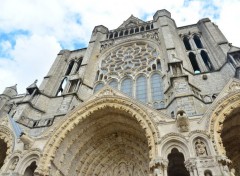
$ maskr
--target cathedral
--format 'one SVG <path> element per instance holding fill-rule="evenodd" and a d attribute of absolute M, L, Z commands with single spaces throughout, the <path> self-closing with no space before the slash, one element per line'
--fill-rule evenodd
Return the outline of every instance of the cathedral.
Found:
<path fill-rule="evenodd" d="M 195 23 L 185 26 L 177 27 L 169 11 L 164 9 L 156 11 L 151 21 L 144 21 L 132 15 L 117 28 L 111 30 L 101 24 L 93 29 L 88 47 L 75 50 L 60 50 L 49 71 L 38 86 L 36 81 L 26 88 L 26 93 L 18 94 L 16 85 L 7 87 L 0 96 L 0 176 L 7 176 L 240 176 L 240 49 L 230 44 L 216 24 L 207 18 L 202 19 Z"/>

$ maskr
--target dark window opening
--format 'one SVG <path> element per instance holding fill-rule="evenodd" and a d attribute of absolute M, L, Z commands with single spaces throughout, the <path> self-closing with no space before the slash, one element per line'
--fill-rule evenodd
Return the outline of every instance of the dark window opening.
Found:
<path fill-rule="evenodd" d="M 161 70 L 161 64 L 160 60 L 157 60 L 157 69 L 160 70 Z"/>
<path fill-rule="evenodd" d="M 114 38 L 113 37 L 113 33 L 110 33 L 109 38 L 110 39 Z"/>
<path fill-rule="evenodd" d="M 139 32 L 139 28 L 136 28 L 135 31 L 136 33 Z"/>
<path fill-rule="evenodd" d="M 38 121 L 36 121 L 33 123 L 33 127 L 37 127 L 38 123 Z"/>
<path fill-rule="evenodd" d="M 235 54 L 234 56 L 233 54 L 233 57 L 236 63 L 239 64 L 240 64 L 240 58 L 239 54 Z"/>
<path fill-rule="evenodd" d="M 75 72 L 78 72 L 81 66 L 83 58 L 80 58 L 77 64 L 77 67 Z"/>
<path fill-rule="evenodd" d="M 194 71 L 194 73 L 197 73 L 195 74 L 200 73 L 200 69 L 197 62 L 195 54 L 194 55 L 191 51 L 191 53 L 189 53 L 189 57 L 192 67 Z"/>
<path fill-rule="evenodd" d="M 173 110 L 171 113 L 171 118 L 175 118 L 175 115 Z"/>
<path fill-rule="evenodd" d="M 114 38 L 118 37 L 118 32 L 115 32 L 114 37 Z"/>
<path fill-rule="evenodd" d="M 70 87 L 68 92 L 71 93 L 71 92 L 75 92 L 77 87 L 78 83 L 79 80 L 71 80 L 70 83 Z"/>
<path fill-rule="evenodd" d="M 31 163 L 26 169 L 24 173 L 24 176 L 34 176 L 34 171 L 36 170 L 37 166 L 35 161 Z"/>
<path fill-rule="evenodd" d="M 196 34 L 193 38 L 195 43 L 198 49 L 199 48 L 203 48 L 203 46 L 200 39 Z"/>
<path fill-rule="evenodd" d="M 190 42 L 189 44 L 189 39 L 185 36 L 183 39 L 183 40 L 186 50 L 192 50 L 191 47 Z"/>
<path fill-rule="evenodd" d="M 152 66 L 153 71 L 154 70 L 156 70 L 156 65 L 154 63 Z"/>
<path fill-rule="evenodd" d="M 153 29 L 153 24 L 151 24 L 151 29 Z"/>
<path fill-rule="evenodd" d="M 143 25 L 140 29 L 141 32 L 144 31 L 144 28 Z"/>
<path fill-rule="evenodd" d="M 168 176 L 190 176 L 189 173 L 186 168 L 184 162 L 184 155 L 175 148 L 173 148 L 171 152 L 168 156 L 169 163 L 168 164 L 167 173 L 168 171 Z"/>
<path fill-rule="evenodd" d="M 102 80 L 103 78 L 103 74 L 100 74 L 100 79 L 98 80 Z"/>
<path fill-rule="evenodd" d="M 96 82 L 98 80 L 100 71 L 98 70 L 96 75 L 95 80 Z"/>
<path fill-rule="evenodd" d="M 210 61 L 210 60 L 207 53 L 205 51 L 201 51 L 201 56 L 203 60 L 206 67 L 207 67 L 208 71 L 213 71 L 214 69 L 211 62 Z"/>
<path fill-rule="evenodd" d="M 123 36 L 123 31 L 121 31 L 119 35 L 119 36 Z"/>
<path fill-rule="evenodd" d="M 71 61 L 69 65 L 65 75 L 69 75 L 70 74 L 74 64 L 74 61 Z"/>
<path fill-rule="evenodd" d="M 128 35 L 128 31 L 127 29 L 124 33 L 124 35 Z"/>
<path fill-rule="evenodd" d="M 134 29 L 131 29 L 130 32 L 130 34 L 133 34 L 134 33 Z"/>
<path fill-rule="evenodd" d="M 150 26 L 148 24 L 146 27 L 146 30 L 150 30 Z"/>
<path fill-rule="evenodd" d="M 205 172 L 204 170 L 204 176 L 212 176 L 212 172 L 210 170 L 206 170 Z"/>

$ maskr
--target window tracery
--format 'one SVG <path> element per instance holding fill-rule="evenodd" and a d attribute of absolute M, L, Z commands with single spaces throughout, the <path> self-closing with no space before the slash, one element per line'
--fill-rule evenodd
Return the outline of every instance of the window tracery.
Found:
<path fill-rule="evenodd" d="M 157 109 L 164 108 L 164 100 L 163 85 L 162 76 L 160 75 L 161 69 L 161 60 L 159 56 L 159 52 L 156 48 L 151 45 L 144 42 L 135 42 L 137 43 L 130 44 L 116 48 L 116 49 L 106 55 L 100 64 L 100 67 L 96 74 L 96 84 L 94 92 L 98 91 L 103 85 L 104 83 L 108 83 L 111 87 L 120 89 L 124 93 L 131 97 L 135 98 L 142 102 L 146 103 L 152 106 Z M 121 79 L 123 81 L 117 81 Z M 154 74 L 151 73 L 154 72 Z M 139 77 L 136 76 L 139 75 Z"/>

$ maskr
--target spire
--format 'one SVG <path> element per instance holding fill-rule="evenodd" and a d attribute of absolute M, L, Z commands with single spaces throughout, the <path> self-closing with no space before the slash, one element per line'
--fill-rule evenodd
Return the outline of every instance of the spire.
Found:
<path fill-rule="evenodd" d="M 17 84 L 13 85 L 15 86 L 6 87 L 3 93 L 4 94 L 10 97 L 16 96 L 18 94 L 17 89 Z"/>
<path fill-rule="evenodd" d="M 30 94 L 31 94 L 36 90 L 38 93 L 39 91 L 37 84 L 38 80 L 37 79 L 33 82 L 35 83 L 33 83 L 29 86 L 26 88 L 27 92 Z"/>

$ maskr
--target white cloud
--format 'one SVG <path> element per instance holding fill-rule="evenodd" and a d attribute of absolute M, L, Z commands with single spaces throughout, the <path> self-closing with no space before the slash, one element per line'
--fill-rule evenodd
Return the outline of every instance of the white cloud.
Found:
<path fill-rule="evenodd" d="M 36 79 L 40 80 L 46 75 L 58 52 L 61 48 L 59 44 L 55 38 L 47 36 L 42 36 L 32 35 L 34 36 L 26 37 L 22 36 L 16 39 L 16 44 L 14 49 L 9 50 L 9 55 L 14 59 L 3 59 L 5 58 L 0 59 L 0 76 L 1 88 L 14 85 L 14 84 L 18 83 L 18 89 L 20 93 L 25 92 L 27 86 L 29 86 Z"/>
<path fill-rule="evenodd" d="M 166 1 L 154 0 L 111 0 L 93 0 L 89 1 L 77 0 L 43 0 L 39 1 L 25 0 L 2 0 L 0 8 L 0 50 L 5 53 L 0 53 L 1 56 L 8 57 L 8 54 L 11 59 L 7 58 L 0 58 L 0 94 L 5 86 L 10 86 L 18 83 L 19 92 L 23 92 L 27 86 L 33 82 L 36 78 L 40 79 L 47 74 L 47 71 L 54 60 L 60 48 L 60 44 L 67 49 L 74 49 L 74 43 L 83 43 L 87 46 L 93 27 L 101 24 L 111 29 L 115 29 L 132 14 L 137 17 L 151 20 L 153 15 L 157 10 L 165 8 L 170 11 L 178 26 L 187 25 L 197 23 L 199 19 L 209 16 L 210 19 L 217 24 L 229 41 L 236 45 L 240 46 L 240 35 L 238 34 L 240 14 L 238 10 L 240 6 L 240 0 L 170 0 Z M 1 40 L 1 33 L 9 33 L 18 30 L 29 31 L 29 36 L 19 35 L 13 36 L 17 42 L 15 46 L 7 39 Z M 219 19 L 212 19 L 216 13 L 219 13 Z M 184 2 L 188 2 L 188 6 L 184 6 Z M 207 5 L 215 5 L 213 6 L 205 6 Z"/>

